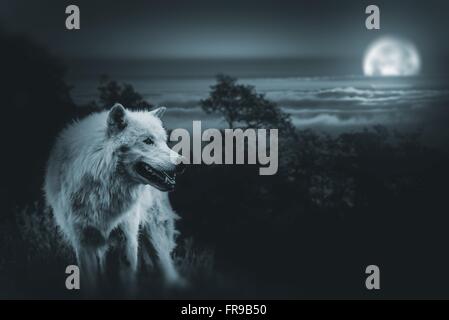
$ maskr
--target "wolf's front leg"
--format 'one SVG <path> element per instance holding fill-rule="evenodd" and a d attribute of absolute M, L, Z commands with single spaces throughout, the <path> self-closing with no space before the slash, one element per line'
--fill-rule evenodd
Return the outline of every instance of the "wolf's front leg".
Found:
<path fill-rule="evenodd" d="M 138 253 L 138 231 L 139 225 L 137 221 L 128 221 L 120 225 L 123 231 L 125 236 L 124 242 L 122 263 L 120 274 L 121 280 L 124 286 L 127 287 L 130 293 L 135 293 L 137 282 Z"/>
<path fill-rule="evenodd" d="M 82 288 L 85 288 L 88 294 L 92 294 L 96 293 L 100 282 L 102 269 L 101 266 L 103 259 L 103 255 L 106 242 L 105 239 L 99 230 L 93 227 L 83 227 L 79 229 L 80 237 L 76 249 L 77 260 L 80 268 L 80 279 Z"/>
<path fill-rule="evenodd" d="M 108 263 L 111 263 L 115 265 L 115 269 L 118 273 L 118 279 L 122 287 L 126 290 L 129 295 L 135 294 L 137 289 L 137 279 L 138 257 L 138 222 L 130 221 L 126 221 L 118 226 L 115 230 L 112 231 L 109 240 L 111 246 L 110 251 L 108 254 Z"/>
<path fill-rule="evenodd" d="M 176 269 L 172 256 L 172 252 L 175 247 L 175 237 L 176 231 L 174 225 L 174 218 L 169 217 L 169 218 L 163 220 L 155 218 L 151 219 L 146 223 L 145 230 L 145 234 L 149 237 L 154 250 L 154 254 L 160 268 L 161 272 L 164 277 L 167 284 L 171 286 L 183 286 L 184 282 Z"/>
<path fill-rule="evenodd" d="M 85 292 L 89 294 L 93 294 L 97 292 L 99 277 L 100 272 L 99 267 L 98 259 L 96 250 L 88 247 L 80 246 L 76 250 L 77 259 L 80 270 L 80 275 L 81 289 Z"/>

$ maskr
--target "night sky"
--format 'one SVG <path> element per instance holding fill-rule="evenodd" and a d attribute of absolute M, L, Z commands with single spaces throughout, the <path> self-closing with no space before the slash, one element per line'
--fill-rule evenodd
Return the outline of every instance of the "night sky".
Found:
<path fill-rule="evenodd" d="M 440 59 L 449 53 L 449 44 L 447 40 L 449 1 L 375 1 L 381 10 L 381 31 L 369 31 L 365 29 L 365 7 L 373 1 L 268 1 L 264 0 L 254 1 L 191 1 L 168 0 L 160 1 L 49 1 L 2 0 L 0 22 L 8 30 L 28 33 L 55 52 L 69 58 L 172 59 L 288 59 L 318 58 L 358 59 L 372 40 L 383 34 L 399 35 L 415 43 L 426 61 Z M 81 31 L 65 31 L 65 7 L 69 4 L 78 4 L 81 11 Z"/>

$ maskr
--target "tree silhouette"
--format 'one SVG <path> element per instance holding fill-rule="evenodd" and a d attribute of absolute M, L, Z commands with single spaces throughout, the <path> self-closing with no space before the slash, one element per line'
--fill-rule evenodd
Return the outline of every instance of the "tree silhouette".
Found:
<path fill-rule="evenodd" d="M 70 96 L 70 88 L 65 81 L 66 70 L 62 62 L 43 48 L 24 36 L 6 34 L 0 30 L 0 41 L 3 47 L 0 52 L 1 88 L 2 104 L 1 112 L 3 121 L 1 129 L 3 155 L 0 160 L 2 175 L 1 194 L 4 198 L 3 205 L 7 206 L 30 200 L 41 194 L 42 178 L 44 174 L 45 162 L 58 131 L 75 115 L 75 106 Z"/>
<path fill-rule="evenodd" d="M 104 75 L 100 79 L 100 83 L 98 87 L 99 95 L 98 102 L 94 101 L 90 103 L 89 107 L 96 109 L 108 109 L 116 103 L 120 103 L 130 109 L 148 109 L 153 107 L 153 105 L 147 102 L 140 93 L 137 92 L 132 85 L 127 83 L 121 84 L 114 80 L 110 80 L 108 76 Z"/>
<path fill-rule="evenodd" d="M 282 111 L 274 102 L 267 100 L 263 94 L 258 94 L 253 86 L 238 84 L 237 79 L 227 75 L 219 74 L 216 78 L 216 84 L 212 85 L 210 94 L 208 98 L 201 101 L 201 106 L 206 113 L 215 113 L 222 114 L 231 129 L 238 124 L 248 127 L 259 128 L 275 128 L 286 131 L 294 131 L 290 116 Z"/>

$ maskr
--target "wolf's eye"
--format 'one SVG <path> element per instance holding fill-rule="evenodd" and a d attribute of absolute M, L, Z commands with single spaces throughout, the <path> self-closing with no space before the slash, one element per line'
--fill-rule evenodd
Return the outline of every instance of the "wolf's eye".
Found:
<path fill-rule="evenodd" d="M 151 138 L 147 137 L 149 138 L 146 138 L 143 142 L 148 145 L 152 145 L 154 142 Z"/>

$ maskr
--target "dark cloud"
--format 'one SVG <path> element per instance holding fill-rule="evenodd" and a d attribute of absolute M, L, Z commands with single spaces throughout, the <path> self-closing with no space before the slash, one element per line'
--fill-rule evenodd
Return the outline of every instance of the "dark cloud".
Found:
<path fill-rule="evenodd" d="M 382 34 L 396 34 L 414 42 L 423 54 L 432 57 L 448 54 L 448 45 L 445 31 L 449 29 L 449 23 L 445 16 L 449 9 L 449 2 L 440 0 L 398 2 L 376 1 L 381 9 L 381 31 L 367 31 L 364 26 L 364 8 L 372 2 L 358 0 L 354 1 L 269 1 L 265 0 L 253 1 L 200 1 L 196 0 L 184 1 L 177 0 L 163 1 L 64 1 L 46 0 L 42 1 L 4 0 L 0 12 L 0 20 L 9 29 L 30 33 L 41 42 L 51 47 L 53 51 L 69 57 L 128 58 L 152 59 L 156 58 L 216 58 L 220 59 L 269 58 L 338 57 L 359 59 L 370 42 Z M 81 7 L 81 31 L 67 31 L 64 27 L 64 6 L 74 3 Z"/>

